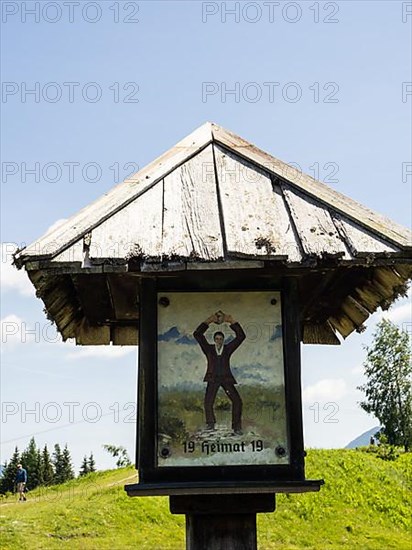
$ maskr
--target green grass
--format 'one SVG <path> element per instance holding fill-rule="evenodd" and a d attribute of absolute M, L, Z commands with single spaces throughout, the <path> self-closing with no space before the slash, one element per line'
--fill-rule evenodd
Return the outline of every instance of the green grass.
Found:
<path fill-rule="evenodd" d="M 307 458 L 307 477 L 313 479 L 324 478 L 326 483 L 319 493 L 296 495 L 278 495 L 276 513 L 258 515 L 258 537 L 260 550 L 291 549 L 304 549 L 322 550 L 340 548 L 367 550 L 409 549 L 411 545 L 412 471 L 412 454 L 402 455 L 394 462 L 384 461 L 369 453 L 350 450 L 311 450 Z M 27 503 L 17 503 L 15 495 L 4 499 L 0 507 L 1 531 L 0 545 L 2 550 L 27 549 L 119 549 L 175 550 L 184 548 L 184 516 L 170 515 L 167 497 L 148 498 L 128 498 L 123 489 L 123 484 L 135 482 L 133 467 L 118 470 L 96 473 L 60 486 L 35 490 L 29 493 Z"/>
<path fill-rule="evenodd" d="M 159 432 L 172 438 L 174 444 L 174 455 L 176 456 L 177 447 L 183 453 L 182 443 L 204 427 L 205 422 L 204 403 L 204 389 L 187 391 L 174 388 L 170 390 L 164 390 L 160 391 L 159 412 Z M 253 431 L 259 438 L 272 440 L 276 437 L 284 438 L 285 413 L 284 392 L 282 387 L 240 386 L 238 387 L 243 403 L 242 420 L 243 432 L 249 432 Z M 214 409 L 218 424 L 231 425 L 231 414 L 232 408 L 230 400 L 225 394 L 223 388 L 219 388 L 215 402 Z M 277 431 L 275 427 L 281 427 Z"/>

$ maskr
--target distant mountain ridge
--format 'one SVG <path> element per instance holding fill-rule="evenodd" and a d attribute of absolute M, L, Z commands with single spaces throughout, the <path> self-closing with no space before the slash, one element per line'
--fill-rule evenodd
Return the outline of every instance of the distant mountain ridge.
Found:
<path fill-rule="evenodd" d="M 377 426 L 363 433 L 349 443 L 347 444 L 346 449 L 352 449 L 357 447 L 366 446 L 370 444 L 370 438 L 376 434 L 381 428 Z"/>

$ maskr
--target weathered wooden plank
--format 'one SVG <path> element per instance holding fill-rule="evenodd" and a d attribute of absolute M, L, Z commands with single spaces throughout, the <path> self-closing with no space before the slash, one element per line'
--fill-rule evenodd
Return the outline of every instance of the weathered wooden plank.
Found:
<path fill-rule="evenodd" d="M 76 289 L 79 300 L 83 308 L 85 315 L 92 325 L 103 322 L 115 320 L 114 308 L 111 299 L 106 280 L 106 276 L 102 274 L 95 275 L 91 274 L 85 275 L 76 275 L 72 277 L 74 285 Z"/>
<path fill-rule="evenodd" d="M 329 210 L 307 195 L 306 196 L 290 186 L 281 182 L 280 184 L 283 194 L 288 205 L 304 251 L 306 255 L 321 257 L 325 256 L 340 257 L 350 259 L 350 256 L 345 245 L 340 236 L 332 220 Z"/>
<path fill-rule="evenodd" d="M 142 262 L 140 268 L 141 272 L 165 272 L 186 271 L 186 263 L 183 261 L 166 261 L 164 262 Z"/>
<path fill-rule="evenodd" d="M 52 264 L 71 263 L 69 264 L 77 263 L 82 264 L 84 260 L 83 239 L 81 239 L 74 243 L 55 257 L 53 259 L 51 263 Z"/>
<path fill-rule="evenodd" d="M 43 290 L 41 294 L 41 298 L 44 302 L 47 313 L 49 319 L 53 319 L 64 341 L 75 336 L 77 327 L 83 316 L 83 312 L 77 299 L 73 296 L 74 290 L 70 277 L 60 276 L 53 279 Z"/>
<path fill-rule="evenodd" d="M 40 266 L 40 262 L 38 261 L 35 261 L 31 262 L 26 262 L 24 266 L 27 272 L 28 271 L 34 271 L 39 270 Z"/>
<path fill-rule="evenodd" d="M 283 239 L 277 226 L 280 216 L 279 211 L 281 204 L 277 202 L 277 197 L 273 192 L 271 179 L 267 174 L 231 152 L 217 145 L 215 149 L 215 153 L 217 176 L 227 251 L 229 255 L 249 256 L 258 258 L 263 256 L 272 258 L 281 256 L 287 258 L 281 250 Z"/>
<path fill-rule="evenodd" d="M 380 268 L 375 268 L 374 273 L 374 277 L 379 283 L 388 288 L 388 290 L 393 289 L 400 286 L 404 284 L 404 279 L 394 270 L 389 267 L 378 267 Z"/>
<path fill-rule="evenodd" d="M 40 257 L 49 257 L 59 253 L 82 237 L 86 232 L 90 231 L 145 192 L 175 168 L 206 146 L 212 140 L 211 123 L 206 123 L 137 173 L 115 187 L 94 202 L 83 209 L 53 231 L 45 235 L 30 245 L 16 256 L 17 261 L 22 260 L 30 256 Z"/>
<path fill-rule="evenodd" d="M 276 218 L 271 222 L 276 225 L 279 235 L 281 235 L 281 245 L 278 252 L 280 257 L 286 257 L 289 264 L 299 264 L 303 261 L 303 257 L 300 240 L 293 222 L 290 217 L 289 211 L 281 189 L 279 183 L 272 181 L 272 187 L 275 199 L 277 209 Z"/>
<path fill-rule="evenodd" d="M 401 249 L 393 244 L 386 242 L 378 236 L 375 236 L 368 230 L 360 226 L 336 212 L 332 214 L 332 218 L 337 229 L 342 238 L 346 243 L 351 253 L 354 257 L 359 256 L 369 256 L 400 253 Z"/>
<path fill-rule="evenodd" d="M 58 324 L 58 328 L 61 333 L 64 342 L 65 341 L 70 338 L 75 338 L 79 326 L 83 318 L 80 308 L 79 307 L 76 311 L 72 311 L 72 315 L 70 319 L 64 319 L 66 320 L 59 325 Z"/>
<path fill-rule="evenodd" d="M 63 315 L 68 308 L 70 309 L 78 306 L 77 301 L 73 299 L 72 293 L 73 289 L 70 278 L 59 275 L 54 277 L 47 277 L 46 282 L 36 291 L 36 295 L 42 299 L 48 312 L 50 312 L 54 319 L 56 316 L 56 323 L 59 315 Z"/>
<path fill-rule="evenodd" d="M 164 181 L 162 252 L 165 257 L 177 257 L 199 259 L 210 261 L 224 257 L 222 234 L 220 225 L 217 192 L 213 157 L 212 144 L 169 174 Z"/>
<path fill-rule="evenodd" d="M 383 300 L 381 301 L 386 303 L 389 298 L 392 298 L 393 294 L 393 288 L 380 283 L 375 277 L 372 282 L 375 289 L 382 299 Z"/>
<path fill-rule="evenodd" d="M 28 271 L 27 273 L 29 278 L 34 286 L 36 290 L 36 296 L 40 298 L 45 291 L 50 282 L 50 279 L 46 272 L 42 270 L 35 270 L 33 271 Z"/>
<path fill-rule="evenodd" d="M 324 323 L 316 323 L 312 322 L 304 323 L 303 328 L 303 333 L 302 342 L 305 344 L 317 344 L 336 345 L 340 345 L 340 341 L 336 335 L 334 330 L 328 321 Z"/>
<path fill-rule="evenodd" d="M 55 322 L 59 331 L 62 335 L 64 340 L 74 337 L 73 331 L 76 325 L 81 319 L 83 317 L 83 313 L 81 307 L 78 303 L 77 299 L 73 299 L 72 293 L 64 287 L 53 291 L 50 295 L 46 294 L 43 299 L 48 314 Z"/>
<path fill-rule="evenodd" d="M 58 288 L 53 291 L 47 293 L 44 297 L 45 302 L 47 306 L 47 308 L 52 314 L 56 314 L 61 311 L 67 307 L 71 310 L 72 305 L 67 294 L 63 288 Z"/>
<path fill-rule="evenodd" d="M 364 322 L 370 315 L 369 311 L 362 306 L 356 299 L 349 295 L 343 302 L 341 306 L 344 313 L 348 317 L 353 321 L 357 328 L 361 327 Z"/>
<path fill-rule="evenodd" d="M 82 323 L 78 328 L 76 335 L 76 340 L 77 344 L 82 345 L 110 345 L 110 326 L 98 326 L 90 325 L 86 318 Z"/>
<path fill-rule="evenodd" d="M 320 310 L 324 313 L 324 303 L 332 304 L 328 295 L 335 293 L 330 291 L 330 287 L 335 284 L 339 284 L 339 279 L 342 279 L 343 274 L 335 269 L 331 270 L 310 272 L 299 279 L 301 311 L 301 318 L 306 322 L 317 318 Z"/>
<path fill-rule="evenodd" d="M 128 267 L 127 263 L 119 265 L 116 264 L 106 263 L 102 265 L 103 269 L 103 273 L 118 274 L 124 274 L 128 272 Z"/>
<path fill-rule="evenodd" d="M 113 345 L 126 346 L 137 346 L 139 342 L 139 332 L 137 326 L 114 326 L 111 330 L 111 336 Z"/>
<path fill-rule="evenodd" d="M 368 283 L 356 288 L 354 292 L 354 296 L 359 303 L 371 313 L 374 313 L 378 307 L 378 305 L 382 298 L 376 291 L 372 283 L 368 281 Z"/>
<path fill-rule="evenodd" d="M 404 263 L 406 264 L 396 263 L 394 267 L 397 272 L 403 277 L 405 281 L 409 280 L 412 276 L 412 264 L 410 263 L 408 264 Z"/>
<path fill-rule="evenodd" d="M 333 327 L 338 330 L 339 333 L 345 338 L 355 330 L 357 329 L 357 327 L 350 318 L 346 315 L 342 313 L 342 314 L 330 317 L 328 320 Z"/>
<path fill-rule="evenodd" d="M 69 325 L 72 321 L 77 319 L 78 308 L 72 306 L 70 302 L 65 295 L 65 299 L 62 307 L 49 307 L 47 302 L 45 299 L 44 301 L 47 310 L 49 314 L 53 319 L 58 327 L 61 333 L 65 327 Z"/>
<path fill-rule="evenodd" d="M 139 301 L 138 294 L 139 286 L 136 277 L 120 274 L 107 274 L 107 279 L 115 312 L 115 316 L 117 320 L 137 320 L 139 316 Z"/>
<path fill-rule="evenodd" d="M 58 274 L 58 275 L 52 274 L 54 275 L 47 274 L 43 270 L 39 273 L 44 273 L 45 277 L 39 280 L 43 282 L 42 291 L 50 300 L 53 294 L 59 295 L 63 295 L 68 293 L 69 289 L 72 289 L 71 281 L 70 277 L 63 275 Z"/>
<path fill-rule="evenodd" d="M 367 282 L 360 287 L 357 287 L 354 293 L 357 300 L 372 314 L 379 306 L 386 305 L 389 299 L 393 297 L 393 287 L 389 288 L 383 285 L 378 280 L 374 279 Z"/>
<path fill-rule="evenodd" d="M 125 259 L 132 256 L 153 257 L 160 256 L 162 252 L 162 216 L 163 186 L 161 181 L 137 199 L 108 219 L 92 231 L 89 255 L 91 261 L 107 258 L 118 259 Z"/>
<path fill-rule="evenodd" d="M 213 262 L 191 262 L 186 264 L 187 270 L 218 270 L 259 269 L 263 268 L 265 264 L 263 261 L 249 260 L 235 260 L 233 261 L 227 260 L 223 261 Z"/>
<path fill-rule="evenodd" d="M 230 494 L 229 491 L 225 494 L 217 494 L 213 495 L 201 493 L 197 495 L 192 494 L 180 495 L 170 495 L 169 504 L 171 514 L 221 514 L 225 515 L 234 510 L 237 514 L 273 512 L 276 507 L 276 498 L 275 491 L 271 494 L 256 491 L 256 493 Z M 207 546 L 207 550 L 210 550 L 211 546 Z M 227 550 L 225 546 L 224 550 Z"/>
<path fill-rule="evenodd" d="M 330 206 L 362 225 L 368 228 L 397 245 L 410 249 L 412 245 L 412 232 L 408 229 L 358 203 L 354 200 L 329 187 L 325 184 L 297 170 L 269 154 L 261 150 L 247 141 L 229 131 L 222 128 L 212 123 L 212 133 L 215 141 L 228 147 L 250 161 L 264 167 L 272 173 L 292 183 L 297 188 L 309 194 L 318 201 Z"/>

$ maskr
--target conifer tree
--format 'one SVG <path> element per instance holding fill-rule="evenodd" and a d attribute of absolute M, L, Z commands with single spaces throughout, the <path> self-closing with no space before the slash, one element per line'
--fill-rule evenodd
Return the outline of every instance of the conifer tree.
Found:
<path fill-rule="evenodd" d="M 88 460 L 88 464 L 89 472 L 91 473 L 96 471 L 96 467 L 95 462 L 93 455 L 93 453 L 91 453 Z"/>
<path fill-rule="evenodd" d="M 41 457 L 41 465 L 42 483 L 47 486 L 53 484 L 54 476 L 54 471 L 52 461 L 48 450 L 47 445 L 45 445 L 42 452 Z"/>
<path fill-rule="evenodd" d="M 6 460 L 2 466 L 2 475 L 0 479 L 0 494 L 3 494 L 7 492 L 7 490 L 5 486 L 5 476 L 7 471 L 8 465 L 8 461 Z"/>
<path fill-rule="evenodd" d="M 90 470 L 89 469 L 89 464 L 86 454 L 83 459 L 79 473 L 79 476 L 83 476 L 88 474 Z"/>
<path fill-rule="evenodd" d="M 4 474 L 0 481 L 0 493 L 4 494 L 9 491 L 12 492 L 15 490 L 15 481 L 17 470 L 17 466 L 20 462 L 20 455 L 17 445 L 13 454 L 9 462 L 5 464 Z"/>
<path fill-rule="evenodd" d="M 43 471 L 42 462 L 42 456 L 41 449 L 39 448 L 37 448 L 37 464 L 38 472 L 37 470 L 38 485 L 44 485 Z"/>
<path fill-rule="evenodd" d="M 27 471 L 28 478 L 27 485 L 28 489 L 31 490 L 40 485 L 41 479 L 41 469 L 40 458 L 34 437 L 32 437 L 29 442 L 28 446 L 22 453 L 20 460 L 23 466 Z"/>
<path fill-rule="evenodd" d="M 62 455 L 62 467 L 63 481 L 68 481 L 72 479 L 74 479 L 75 476 L 72 462 L 70 452 L 69 452 L 67 444 L 66 444 L 63 450 Z"/>
<path fill-rule="evenodd" d="M 54 446 L 54 450 L 52 459 L 52 463 L 54 467 L 54 476 L 53 483 L 58 484 L 63 483 L 64 479 L 62 459 L 62 454 L 60 446 L 57 442 Z"/>

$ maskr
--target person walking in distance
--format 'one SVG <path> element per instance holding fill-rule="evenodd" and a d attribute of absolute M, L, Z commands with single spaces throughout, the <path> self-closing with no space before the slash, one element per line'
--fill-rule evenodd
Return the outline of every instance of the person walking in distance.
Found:
<path fill-rule="evenodd" d="M 15 481 L 17 485 L 17 490 L 19 494 L 19 501 L 27 501 L 26 497 L 24 493 L 27 481 L 27 472 L 22 466 L 22 464 L 18 464 L 18 467 L 16 475 Z"/>
<path fill-rule="evenodd" d="M 215 428 L 216 418 L 214 412 L 214 404 L 218 390 L 221 385 L 226 394 L 232 402 L 232 428 L 236 435 L 242 435 L 242 400 L 235 386 L 237 382 L 230 369 L 230 358 L 234 351 L 239 347 L 246 337 L 241 325 L 233 319 L 232 315 L 226 315 L 222 311 L 218 311 L 209 317 L 197 327 L 193 334 L 200 346 L 207 359 L 207 369 L 204 380 L 207 384 L 204 401 L 204 405 L 207 428 L 212 430 Z M 225 337 L 223 332 L 219 331 L 215 332 L 213 337 L 214 343 L 212 344 L 208 343 L 204 335 L 207 330 L 212 323 L 219 325 L 224 322 L 228 324 L 235 334 L 235 339 L 225 344 Z"/>

